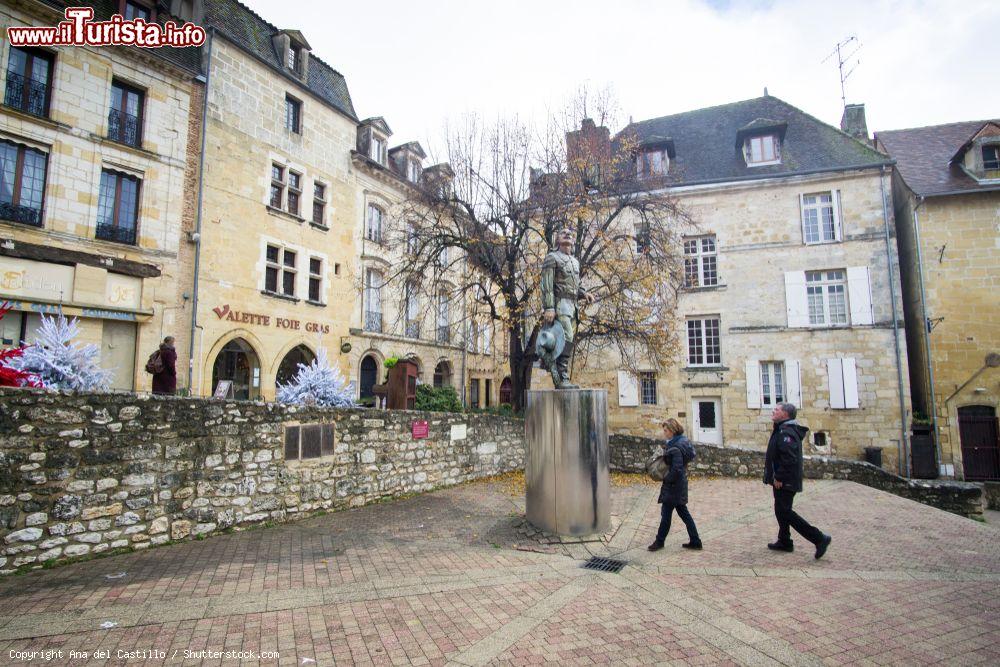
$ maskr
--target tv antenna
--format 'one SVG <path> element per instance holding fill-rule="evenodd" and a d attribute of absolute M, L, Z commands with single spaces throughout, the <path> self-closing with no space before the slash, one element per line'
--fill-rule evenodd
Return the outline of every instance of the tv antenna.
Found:
<path fill-rule="evenodd" d="M 856 54 L 860 51 L 862 44 L 855 35 L 851 35 L 838 43 L 835 49 L 821 62 L 824 63 L 836 54 L 839 72 L 842 97 L 842 105 L 846 107 L 846 100 L 845 83 L 847 79 L 855 70 L 860 63 L 860 59 L 853 59 Z M 845 66 L 850 67 L 845 74 Z M 849 53 L 846 52 L 850 49 Z"/>

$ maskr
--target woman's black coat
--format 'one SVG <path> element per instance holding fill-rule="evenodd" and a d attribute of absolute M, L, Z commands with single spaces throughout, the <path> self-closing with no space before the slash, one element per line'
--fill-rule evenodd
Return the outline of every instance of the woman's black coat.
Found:
<path fill-rule="evenodd" d="M 681 435 L 669 440 L 665 446 L 665 457 L 670 466 L 669 471 L 662 482 L 658 502 L 662 504 L 679 505 L 686 505 L 688 501 L 688 485 L 687 472 L 681 447 L 691 447 L 685 436 Z"/>

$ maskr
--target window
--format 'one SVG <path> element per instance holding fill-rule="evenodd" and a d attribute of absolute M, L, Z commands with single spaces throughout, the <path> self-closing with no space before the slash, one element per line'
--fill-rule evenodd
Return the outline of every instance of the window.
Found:
<path fill-rule="evenodd" d="M 688 319 L 687 324 L 688 354 L 688 361 L 690 366 L 704 366 L 721 365 L 720 330 L 720 320 L 716 318 L 700 318 L 698 319 Z"/>
<path fill-rule="evenodd" d="M 420 163 L 414 160 L 410 160 L 408 163 L 408 178 L 411 182 L 415 183 L 419 182 L 421 172 L 421 168 Z"/>
<path fill-rule="evenodd" d="M 412 338 L 420 338 L 419 306 L 418 289 L 416 283 L 410 281 L 405 284 L 405 313 L 406 317 L 405 328 L 405 336 Z"/>
<path fill-rule="evenodd" d="M 480 402 L 480 380 L 474 378 L 470 380 L 470 407 L 474 409 L 478 409 Z"/>
<path fill-rule="evenodd" d="M 449 250 L 447 246 L 442 246 L 438 255 L 438 260 L 439 266 L 444 267 L 448 267 L 449 257 Z"/>
<path fill-rule="evenodd" d="M 319 182 L 314 182 L 314 195 L 312 221 L 315 224 L 325 226 L 324 220 L 325 218 L 325 200 L 326 186 Z"/>
<path fill-rule="evenodd" d="M 311 257 L 309 263 L 309 275 L 308 300 L 314 303 L 321 303 L 322 288 L 323 276 L 322 278 L 323 268 L 323 261 L 319 258 Z"/>
<path fill-rule="evenodd" d="M 293 297 L 295 296 L 296 269 L 297 253 L 292 250 L 269 244 L 266 248 L 265 291 L 270 293 Z"/>
<path fill-rule="evenodd" d="M 637 175 L 641 178 L 648 178 L 666 175 L 669 167 L 669 157 L 666 150 L 642 151 L 637 157 L 636 161 Z"/>
<path fill-rule="evenodd" d="M 36 49 L 26 49 L 10 47 L 4 103 L 5 105 L 36 116 L 47 117 L 49 110 L 49 103 L 51 95 L 51 81 L 53 58 L 52 54 Z"/>
<path fill-rule="evenodd" d="M 301 134 L 301 112 L 302 102 L 286 94 L 286 121 L 285 126 L 288 131 Z"/>
<path fill-rule="evenodd" d="M 35 149 L 5 141 L 0 141 L 0 218 L 38 227 L 42 226 L 43 197 L 45 186 L 47 155 Z"/>
<path fill-rule="evenodd" d="M 492 344 L 492 325 L 488 323 L 480 323 L 478 326 L 478 334 L 475 348 L 478 353 L 483 354 L 488 354 L 491 352 Z"/>
<path fill-rule="evenodd" d="M 149 21 L 151 17 L 151 11 L 147 6 L 128 0 L 124 4 L 124 13 L 123 15 L 126 20 L 141 19 Z"/>
<path fill-rule="evenodd" d="M 384 164 L 383 157 L 385 150 L 386 144 L 385 140 L 373 133 L 371 135 L 369 150 L 369 157 L 380 164 Z"/>
<path fill-rule="evenodd" d="M 657 376 L 655 372 L 640 372 L 641 400 L 643 405 L 657 405 Z"/>
<path fill-rule="evenodd" d="M 484 380 L 484 406 L 488 408 L 491 406 L 492 383 L 491 379 L 488 378 Z"/>
<path fill-rule="evenodd" d="M 370 268 L 365 275 L 364 302 L 365 309 L 364 328 L 367 331 L 382 332 L 382 313 L 381 302 L 382 274 L 378 271 Z"/>
<path fill-rule="evenodd" d="M 810 271 L 805 273 L 808 304 L 809 324 L 814 326 L 823 325 L 835 326 L 848 324 L 847 296 L 847 283 L 844 270 L 831 270 L 827 271 Z"/>
<path fill-rule="evenodd" d="M 120 82 L 116 81 L 112 85 L 111 105 L 108 118 L 108 138 L 118 142 L 134 146 L 141 146 L 142 117 L 144 102 L 144 92 Z"/>
<path fill-rule="evenodd" d="M 140 180 L 133 176 L 109 170 L 102 170 L 100 186 L 96 238 L 121 243 L 133 245 L 136 243 L 136 234 L 137 214 Z"/>
<path fill-rule="evenodd" d="M 745 140 L 744 147 L 744 154 L 746 162 L 748 166 L 775 164 L 780 162 L 780 151 L 778 138 L 774 135 L 763 135 L 765 136 L 750 137 Z"/>
<path fill-rule="evenodd" d="M 1000 145 L 987 145 L 982 147 L 983 166 L 984 170 L 1000 170 Z"/>
<path fill-rule="evenodd" d="M 715 236 L 709 236 L 700 238 L 684 240 L 685 272 L 684 283 L 686 287 L 699 287 L 714 286 L 718 284 L 717 263 L 717 249 Z"/>
<path fill-rule="evenodd" d="M 335 424 L 310 424 L 308 425 L 290 425 L 285 427 L 284 456 L 286 461 L 313 459 L 333 455 L 335 442 Z"/>
<path fill-rule="evenodd" d="M 287 212 L 298 217 L 299 213 L 301 194 L 301 174 L 289 170 L 287 202 Z"/>
<path fill-rule="evenodd" d="M 777 361 L 760 361 L 761 397 L 762 406 L 771 407 L 786 401 L 785 389 L 784 368 L 783 362 Z"/>
<path fill-rule="evenodd" d="M 830 242 L 839 240 L 839 235 L 837 215 L 838 211 L 837 201 L 833 192 L 826 192 L 802 195 L 801 204 L 804 241 L 807 244 Z"/>
<path fill-rule="evenodd" d="M 280 165 L 276 164 L 272 164 L 270 199 L 270 206 L 281 210 L 284 197 L 285 182 L 284 184 L 284 177 L 285 169 Z"/>
<path fill-rule="evenodd" d="M 381 208 L 373 204 L 368 204 L 367 211 L 366 236 L 368 240 L 378 243 L 382 243 L 382 234 L 384 213 Z"/>
<path fill-rule="evenodd" d="M 442 290 L 438 293 L 437 314 L 437 342 L 441 344 L 446 344 L 450 343 L 450 305 L 448 293 Z"/>
<path fill-rule="evenodd" d="M 287 55 L 287 68 L 296 73 L 300 73 L 301 59 L 301 48 L 295 45 L 291 45 L 288 50 Z"/>
<path fill-rule="evenodd" d="M 642 221 L 636 225 L 635 235 L 636 245 L 636 252 L 640 254 L 648 252 L 650 250 L 651 238 L 650 223 L 646 221 Z"/>
<path fill-rule="evenodd" d="M 416 223 L 410 222 L 407 224 L 406 247 L 407 253 L 411 255 L 417 255 L 418 239 Z"/>

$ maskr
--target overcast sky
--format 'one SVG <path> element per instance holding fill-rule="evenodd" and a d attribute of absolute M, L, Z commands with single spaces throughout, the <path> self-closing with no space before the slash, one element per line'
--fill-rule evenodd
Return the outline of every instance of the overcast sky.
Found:
<path fill-rule="evenodd" d="M 596 90 L 611 86 L 625 121 L 646 119 L 760 96 L 764 89 L 828 123 L 839 125 L 842 107 L 836 55 L 823 62 L 841 40 L 856 36 L 847 51 L 862 46 L 845 69 L 858 65 L 846 82 L 847 103 L 866 103 L 869 130 L 874 131 L 1000 117 L 1000 1 L 786 0 L 573 0 L 495 0 L 399 0 L 362 2 L 331 0 L 243 0 L 278 28 L 302 30 L 314 53 L 345 76 L 359 117 L 383 115 L 394 132 L 393 145 L 416 139 L 431 149 L 445 121 L 472 111 L 490 118 L 513 113 L 538 120 L 550 108 L 560 108 L 582 84 Z"/>

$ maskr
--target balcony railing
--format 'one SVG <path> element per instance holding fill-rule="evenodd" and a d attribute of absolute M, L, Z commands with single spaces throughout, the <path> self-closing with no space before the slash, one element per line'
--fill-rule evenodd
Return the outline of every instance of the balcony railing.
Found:
<path fill-rule="evenodd" d="M 7 71 L 7 77 L 4 104 L 36 116 L 45 117 L 47 113 L 46 105 L 48 94 L 48 84 L 33 80 L 27 81 L 27 87 L 25 77 L 12 71 Z"/>
<path fill-rule="evenodd" d="M 0 219 L 7 220 L 38 227 L 42 227 L 42 212 L 40 208 L 26 206 L 0 202 Z"/>
<path fill-rule="evenodd" d="M 405 327 L 405 332 L 407 337 L 414 338 L 420 338 L 420 321 L 407 321 Z"/>
<path fill-rule="evenodd" d="M 364 329 L 371 332 L 382 333 L 382 313 L 374 311 L 366 311 L 364 321 Z"/>
<path fill-rule="evenodd" d="M 108 119 L 108 137 L 113 140 L 129 145 L 138 147 L 140 144 L 140 127 L 139 118 L 124 111 L 116 109 L 110 109 Z"/>
<path fill-rule="evenodd" d="M 108 223 L 98 223 L 96 230 L 96 238 L 113 242 L 131 245 L 135 245 L 136 241 L 136 228 L 121 227 Z"/>
<path fill-rule="evenodd" d="M 436 339 L 439 344 L 450 344 L 450 327 L 447 325 L 438 325 Z"/>

